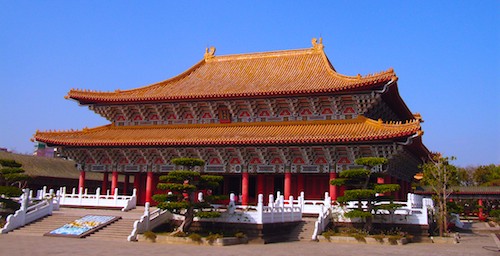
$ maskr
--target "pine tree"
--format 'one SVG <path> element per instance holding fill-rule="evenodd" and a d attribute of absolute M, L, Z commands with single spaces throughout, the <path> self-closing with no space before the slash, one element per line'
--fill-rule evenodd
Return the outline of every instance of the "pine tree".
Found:
<path fill-rule="evenodd" d="M 212 218 L 219 217 L 220 213 L 216 211 L 206 210 L 211 208 L 210 202 L 213 197 L 209 196 L 205 197 L 203 202 L 195 202 L 195 192 L 199 190 L 208 189 L 214 189 L 218 187 L 223 178 L 222 176 L 212 175 L 202 175 L 198 172 L 193 170 L 195 166 L 204 166 L 204 161 L 200 159 L 188 158 L 177 158 L 171 160 L 174 165 L 185 167 L 185 170 L 177 170 L 170 172 L 166 175 L 160 176 L 160 182 L 157 186 L 158 189 L 165 190 L 172 193 L 154 195 L 153 198 L 158 204 L 158 208 L 168 210 L 175 213 L 184 215 L 184 220 L 175 232 L 183 232 L 187 234 L 195 216 L 202 218 Z"/>
<path fill-rule="evenodd" d="M 393 210 L 401 206 L 393 203 L 391 198 L 391 204 L 377 205 L 375 204 L 382 200 L 386 200 L 391 197 L 383 196 L 377 196 L 377 194 L 387 193 L 397 191 L 400 189 L 400 185 L 396 184 L 377 184 L 376 178 L 381 176 L 383 173 L 376 173 L 373 171 L 374 167 L 383 166 L 389 161 L 385 158 L 369 157 L 355 159 L 355 163 L 365 167 L 354 169 L 344 170 L 339 173 L 339 178 L 331 180 L 329 184 L 336 186 L 344 185 L 347 189 L 344 191 L 344 195 L 338 198 L 337 201 L 341 203 L 346 203 L 350 201 L 358 201 L 357 209 L 353 209 L 346 213 L 344 217 L 353 218 L 362 218 L 364 223 L 364 228 L 368 233 L 372 232 L 372 225 L 373 211 L 380 209 Z M 366 202 L 366 207 L 363 206 L 362 202 Z"/>

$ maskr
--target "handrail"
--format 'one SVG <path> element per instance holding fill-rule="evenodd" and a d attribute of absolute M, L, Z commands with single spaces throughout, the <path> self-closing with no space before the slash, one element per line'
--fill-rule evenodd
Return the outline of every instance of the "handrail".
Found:
<path fill-rule="evenodd" d="M 39 202 L 35 204 L 28 207 L 28 205 L 31 200 L 30 195 L 32 194 L 29 189 L 23 189 L 24 193 L 21 197 L 21 207 L 14 214 L 10 214 L 6 219 L 6 223 L 2 229 L 0 229 L 0 234 L 4 234 L 18 228 L 44 217 L 48 215 L 52 215 L 53 207 L 54 206 L 52 198 L 43 199 Z"/>
<path fill-rule="evenodd" d="M 139 220 L 136 220 L 133 225 L 133 228 L 130 234 L 127 238 L 127 241 L 137 241 L 137 235 L 146 231 L 151 230 L 168 220 L 173 218 L 173 214 L 166 210 L 158 209 L 151 212 L 150 209 L 150 205 L 148 201 L 145 205 L 144 213 Z"/>

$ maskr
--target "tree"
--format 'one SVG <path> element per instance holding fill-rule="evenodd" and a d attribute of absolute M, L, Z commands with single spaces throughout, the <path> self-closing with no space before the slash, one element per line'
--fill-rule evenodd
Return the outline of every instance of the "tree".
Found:
<path fill-rule="evenodd" d="M 473 173 L 473 179 L 476 184 L 483 186 L 493 186 L 497 184 L 500 184 L 500 165 L 496 165 L 493 164 L 489 165 L 483 165 L 476 168 Z"/>
<path fill-rule="evenodd" d="M 389 161 L 385 158 L 371 157 L 366 157 L 364 158 L 359 158 L 355 160 L 355 164 L 365 166 L 363 168 L 344 170 L 338 174 L 340 178 L 331 180 L 330 184 L 337 186 L 344 185 L 348 188 L 344 192 L 344 196 L 339 197 L 337 200 L 341 203 L 345 203 L 349 201 L 358 201 L 358 208 L 350 211 L 345 214 L 345 217 L 352 218 L 361 217 L 364 221 L 364 229 L 369 232 L 372 232 L 372 211 L 383 208 L 383 209 L 392 210 L 400 206 L 392 203 L 387 205 L 375 206 L 376 203 L 383 199 L 387 200 L 389 198 L 385 196 L 377 196 L 377 194 L 387 193 L 397 191 L 400 189 L 400 185 L 396 184 L 377 184 L 376 178 L 382 175 L 383 172 L 376 173 L 373 171 L 374 167 L 383 166 Z M 366 208 L 362 207 L 362 202 L 366 200 Z"/>
<path fill-rule="evenodd" d="M 157 189 L 166 190 L 170 193 L 164 194 L 157 194 L 152 197 L 158 204 L 158 208 L 168 210 L 175 213 L 184 215 L 184 220 L 175 232 L 188 232 L 195 216 L 202 218 L 210 218 L 219 217 L 221 213 L 214 211 L 204 211 L 204 209 L 211 209 L 210 201 L 214 198 L 210 196 L 206 196 L 203 202 L 195 202 L 195 191 L 206 189 L 213 189 L 218 187 L 223 178 L 222 176 L 212 175 L 202 175 L 198 172 L 193 170 L 195 166 L 204 166 L 204 161 L 200 159 L 188 158 L 178 158 L 172 159 L 172 163 L 178 166 L 183 166 L 187 170 L 177 170 L 170 172 L 166 175 L 160 176 L 161 183 L 157 184 Z"/>
<path fill-rule="evenodd" d="M 434 154 L 429 162 L 425 163 L 420 167 L 423 171 L 423 177 L 422 181 L 424 185 L 428 185 L 432 190 L 438 205 L 438 220 L 439 236 L 444 236 L 447 226 L 448 219 L 447 217 L 448 213 L 447 208 L 447 198 L 451 195 L 452 191 L 451 186 L 456 185 L 459 183 L 457 175 L 457 168 L 449 163 L 451 160 L 455 160 L 455 157 L 444 157 L 440 154 Z"/>
<path fill-rule="evenodd" d="M 31 178 L 27 175 L 23 173 L 25 172 L 22 168 L 22 164 L 19 163 L 14 160 L 6 159 L 0 159 L 0 167 L 1 165 L 0 174 L 0 194 L 4 194 L 8 196 L 18 196 L 22 193 L 21 189 L 25 187 L 27 182 Z"/>

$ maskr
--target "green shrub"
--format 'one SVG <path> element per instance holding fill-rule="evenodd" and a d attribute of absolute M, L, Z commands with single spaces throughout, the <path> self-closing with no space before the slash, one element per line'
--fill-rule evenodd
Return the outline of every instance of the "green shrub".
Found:
<path fill-rule="evenodd" d="M 4 198 L 0 198 L 0 203 L 1 207 L 0 208 L 6 209 L 10 209 L 14 211 L 18 210 L 20 208 L 20 204 L 19 203 L 14 201 L 10 199 Z"/>
<path fill-rule="evenodd" d="M 500 209 L 495 209 L 497 210 L 492 210 L 489 212 L 489 216 L 496 218 L 500 218 Z"/>
<path fill-rule="evenodd" d="M 209 233 L 209 234 L 206 238 L 206 239 L 211 246 L 218 238 L 222 238 L 223 236 L 221 234 L 215 233 L 217 234 Z"/>
<path fill-rule="evenodd" d="M 4 167 L 12 167 L 17 168 L 22 166 L 23 165 L 19 163 L 14 160 L 8 159 L 0 159 L 0 165 Z"/>
<path fill-rule="evenodd" d="M 22 190 L 16 187 L 6 186 L 0 186 L 0 195 L 4 195 L 7 197 L 17 197 L 23 194 Z"/>
<path fill-rule="evenodd" d="M 382 243 L 384 242 L 384 239 L 385 235 L 381 234 L 377 234 L 379 235 L 372 235 L 371 237 L 375 239 L 377 242 Z"/>
<path fill-rule="evenodd" d="M 324 232 L 321 235 L 326 239 L 329 241 L 331 241 L 331 237 L 335 235 L 336 233 L 332 230 L 328 230 Z"/>
<path fill-rule="evenodd" d="M 193 242 L 202 243 L 202 236 L 196 233 L 193 233 L 188 236 Z"/>
<path fill-rule="evenodd" d="M 402 238 L 404 237 L 400 235 L 390 235 L 392 236 L 388 236 L 388 240 L 390 244 L 394 245 L 397 244 L 397 241 Z"/>
<path fill-rule="evenodd" d="M 150 231 L 145 231 L 143 235 L 146 240 L 150 240 L 152 242 L 156 242 L 157 235 L 154 232 Z"/>
<path fill-rule="evenodd" d="M 358 242 L 362 242 L 366 243 L 366 238 L 365 240 L 366 235 L 361 233 L 353 233 L 355 234 L 350 234 L 350 236 L 355 238 Z"/>
<path fill-rule="evenodd" d="M 245 238 L 247 236 L 242 232 L 236 232 L 234 235 L 234 237 L 241 239 L 241 238 Z"/>
<path fill-rule="evenodd" d="M 186 233 L 182 232 L 176 232 L 172 235 L 175 237 L 186 237 Z"/>
<path fill-rule="evenodd" d="M 198 211 L 200 212 L 196 212 L 195 216 L 201 218 L 216 218 L 221 216 L 221 213 L 219 212 L 213 211 L 209 211 L 203 212 L 205 211 Z"/>

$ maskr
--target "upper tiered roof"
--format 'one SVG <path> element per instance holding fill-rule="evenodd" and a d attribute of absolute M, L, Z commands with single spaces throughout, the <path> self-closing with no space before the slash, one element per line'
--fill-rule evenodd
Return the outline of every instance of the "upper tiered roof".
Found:
<path fill-rule="evenodd" d="M 342 120 L 271 122 L 216 124 L 168 125 L 148 126 L 116 126 L 112 124 L 95 128 L 79 131 L 37 132 L 34 136 L 35 140 L 52 145 L 86 147 L 159 146 L 180 146 L 257 145 L 310 144 L 341 143 L 406 140 L 409 136 L 420 136 L 422 132 L 419 120 L 413 120 L 406 122 L 397 122 L 385 123 L 360 116 L 356 119 Z"/>
<path fill-rule="evenodd" d="M 167 80 L 136 89 L 110 92 L 103 92 L 72 89 L 66 97 L 76 100 L 83 104 L 89 104 L 102 103 L 107 104 L 122 103 L 170 101 L 215 99 L 268 96 L 280 96 L 329 93 L 364 90 L 381 87 L 391 81 L 395 81 L 397 77 L 392 69 L 376 74 L 364 76 L 347 76 L 337 73 L 330 63 L 323 50 L 323 45 L 313 40 L 313 47 L 308 49 L 292 50 L 257 53 L 220 56 L 214 56 L 215 48 L 208 49 L 203 59 L 185 72 L 177 76 Z"/>

